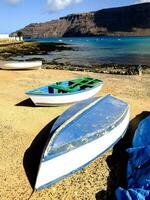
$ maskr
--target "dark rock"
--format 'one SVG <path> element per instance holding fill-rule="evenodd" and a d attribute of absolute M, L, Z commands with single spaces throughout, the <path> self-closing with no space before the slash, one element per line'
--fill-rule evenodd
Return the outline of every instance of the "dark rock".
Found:
<path fill-rule="evenodd" d="M 47 52 L 56 51 L 69 50 L 73 50 L 73 48 L 68 46 L 69 45 L 57 43 L 46 43 L 32 42 L 23 42 L 25 43 L 20 43 L 16 45 L 12 44 L 8 46 L 2 47 L 0 47 L 0 53 L 1 57 L 5 58 L 9 58 L 13 56 L 13 57 L 17 56 L 32 55 L 46 55 L 49 53 Z"/>
<path fill-rule="evenodd" d="M 102 73 L 107 74 L 124 75 L 138 75 L 138 70 L 139 66 L 132 65 L 116 64 L 103 64 L 88 66 L 82 66 L 73 64 L 66 62 L 68 63 L 59 63 L 55 60 L 51 62 L 43 65 L 43 68 L 48 69 L 68 70 L 73 71 L 83 71 L 87 72 Z M 142 66 L 143 72 L 148 73 L 149 73 L 150 66 L 146 66 Z"/>

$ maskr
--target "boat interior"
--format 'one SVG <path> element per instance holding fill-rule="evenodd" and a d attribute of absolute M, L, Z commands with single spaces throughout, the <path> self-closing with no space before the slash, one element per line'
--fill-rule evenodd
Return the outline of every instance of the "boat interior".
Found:
<path fill-rule="evenodd" d="M 79 79 L 68 81 L 60 82 L 56 82 L 56 84 L 48 86 L 48 89 L 49 93 L 68 93 L 68 92 L 70 93 L 82 90 L 89 88 L 91 88 L 95 86 L 102 81 L 100 81 L 100 80 L 87 77 L 88 78 Z"/>
<path fill-rule="evenodd" d="M 51 84 L 47 86 L 45 86 L 35 89 L 30 92 L 33 94 L 58 94 L 71 93 L 76 92 L 87 89 L 94 87 L 98 85 L 103 82 L 101 80 L 95 79 L 89 77 L 86 77 L 82 78 L 73 80 L 60 82 L 56 82 L 55 84 Z"/>

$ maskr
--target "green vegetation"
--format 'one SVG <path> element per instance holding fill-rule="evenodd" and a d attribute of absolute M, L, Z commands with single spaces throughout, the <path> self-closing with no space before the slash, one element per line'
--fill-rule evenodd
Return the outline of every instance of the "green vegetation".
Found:
<path fill-rule="evenodd" d="M 20 31 L 17 32 L 17 37 L 19 37 L 19 41 L 21 41 L 21 37 L 23 37 L 23 33 Z"/>

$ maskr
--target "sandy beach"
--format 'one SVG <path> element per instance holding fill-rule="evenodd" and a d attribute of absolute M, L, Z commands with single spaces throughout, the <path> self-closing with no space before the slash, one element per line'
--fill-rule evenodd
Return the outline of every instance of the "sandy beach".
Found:
<path fill-rule="evenodd" d="M 127 134 L 132 135 L 139 119 L 140 120 L 150 112 L 150 75 L 145 73 L 142 77 L 136 76 L 125 76 L 119 75 L 101 74 L 89 72 L 80 72 L 45 69 L 40 70 L 22 71 L 10 71 L 0 70 L 0 153 L 0 200 L 27 200 L 32 192 L 32 187 L 35 181 L 37 166 L 40 156 L 41 150 L 43 147 L 50 128 L 55 119 L 65 111 L 70 105 L 58 107 L 35 107 L 24 93 L 26 90 L 58 81 L 86 76 L 102 79 L 104 81 L 104 85 L 102 89 L 97 95 L 100 96 L 110 93 L 124 100 L 130 104 L 131 112 L 131 123 Z M 100 157 L 82 170 L 64 179 L 44 190 L 36 192 L 32 195 L 31 200 L 87 200 L 96 200 L 113 199 L 114 190 L 119 184 L 123 183 L 121 171 L 117 171 L 122 164 L 124 157 L 124 148 L 118 150 L 121 151 L 116 151 L 116 146 L 115 151 L 111 150 Z"/>

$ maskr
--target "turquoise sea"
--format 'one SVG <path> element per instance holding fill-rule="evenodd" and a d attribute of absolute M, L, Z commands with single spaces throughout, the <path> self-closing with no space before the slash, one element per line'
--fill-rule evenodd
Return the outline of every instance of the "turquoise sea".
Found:
<path fill-rule="evenodd" d="M 40 56 L 33 56 L 43 58 L 48 61 L 51 61 L 55 59 L 59 62 L 69 62 L 77 64 L 85 65 L 92 64 L 113 63 L 122 64 L 141 64 L 150 65 L 150 36 L 148 37 L 87 37 L 57 38 L 35 39 L 36 41 L 45 42 L 58 42 L 62 43 L 63 42 L 69 44 L 69 46 L 73 47 L 74 49 L 73 51 L 68 50 L 57 52 L 49 52 L 48 55 Z"/>

